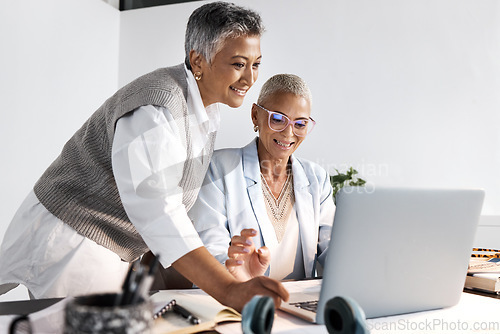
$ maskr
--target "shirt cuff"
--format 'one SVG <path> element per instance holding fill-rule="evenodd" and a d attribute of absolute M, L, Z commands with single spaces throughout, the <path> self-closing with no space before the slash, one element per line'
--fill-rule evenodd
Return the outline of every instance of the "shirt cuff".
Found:
<path fill-rule="evenodd" d="M 172 263 L 188 253 L 204 245 L 187 214 L 185 207 L 182 205 L 174 209 L 169 211 L 168 215 L 165 215 L 147 224 L 144 229 L 140 232 L 143 239 L 148 246 L 152 253 L 159 257 L 160 262 L 164 268 L 170 267 Z"/>

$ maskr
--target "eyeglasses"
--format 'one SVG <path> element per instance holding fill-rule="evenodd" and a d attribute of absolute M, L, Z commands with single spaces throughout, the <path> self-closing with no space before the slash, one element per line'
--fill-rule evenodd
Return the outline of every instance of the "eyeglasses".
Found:
<path fill-rule="evenodd" d="M 311 132 L 314 127 L 316 123 L 312 118 L 304 119 L 299 119 L 294 121 L 290 120 L 287 116 L 281 113 L 277 112 L 271 111 L 255 103 L 254 105 L 268 112 L 268 125 L 271 130 L 278 132 L 285 130 L 292 123 L 292 130 L 295 135 L 300 137 L 304 137 Z"/>

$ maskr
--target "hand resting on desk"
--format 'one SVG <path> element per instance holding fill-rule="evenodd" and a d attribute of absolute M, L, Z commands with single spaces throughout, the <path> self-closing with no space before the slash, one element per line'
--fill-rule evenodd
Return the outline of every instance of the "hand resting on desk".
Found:
<path fill-rule="evenodd" d="M 253 296 L 258 295 L 263 295 L 272 297 L 277 309 L 280 305 L 282 300 L 288 301 L 289 296 L 288 292 L 281 283 L 273 279 L 263 276 L 256 277 L 246 281 L 242 282 L 237 279 L 212 256 L 205 247 L 200 247 L 188 253 L 180 258 L 171 265 L 175 270 L 176 274 L 182 276 L 184 280 L 188 283 L 186 287 L 192 286 L 191 282 L 213 297 L 222 304 L 231 307 L 240 312 Z M 155 284 L 152 289 L 160 289 L 171 288 L 173 286 L 163 287 L 159 284 Z M 158 271 L 166 271 L 163 267 Z M 159 277 L 160 282 L 165 277 Z"/>

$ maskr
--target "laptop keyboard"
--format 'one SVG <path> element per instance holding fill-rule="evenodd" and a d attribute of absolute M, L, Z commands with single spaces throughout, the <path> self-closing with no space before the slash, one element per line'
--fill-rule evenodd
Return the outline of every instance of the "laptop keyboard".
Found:
<path fill-rule="evenodd" d="M 294 302 L 290 303 L 289 304 L 298 308 L 310 311 L 316 313 L 317 311 L 318 301 L 316 300 L 312 301 L 298 302 Z"/>

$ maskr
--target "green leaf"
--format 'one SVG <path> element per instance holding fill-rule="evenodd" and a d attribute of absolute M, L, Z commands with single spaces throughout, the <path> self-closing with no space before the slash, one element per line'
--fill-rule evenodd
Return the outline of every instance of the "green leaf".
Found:
<path fill-rule="evenodd" d="M 348 180 L 352 179 L 351 178 L 349 175 L 341 174 L 337 174 L 339 175 L 331 176 L 331 182 L 341 184 Z"/>
<path fill-rule="evenodd" d="M 333 190 L 333 198 L 336 203 L 336 195 L 338 191 L 346 185 L 351 186 L 363 186 L 367 183 L 364 179 L 358 178 L 354 175 L 358 175 L 358 171 L 351 166 L 345 173 L 341 173 L 338 169 L 335 169 L 338 175 L 330 175 L 330 182 L 332 186 Z"/>

